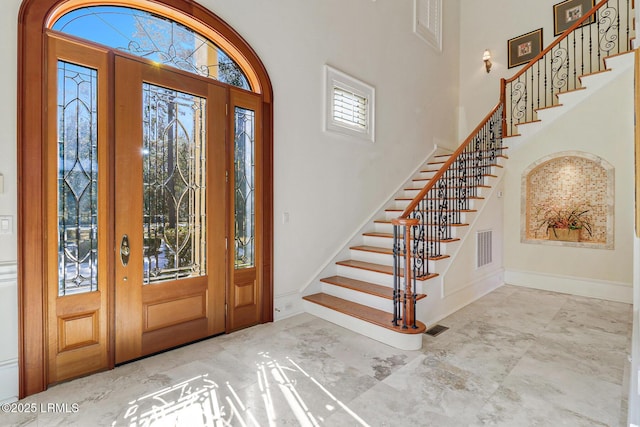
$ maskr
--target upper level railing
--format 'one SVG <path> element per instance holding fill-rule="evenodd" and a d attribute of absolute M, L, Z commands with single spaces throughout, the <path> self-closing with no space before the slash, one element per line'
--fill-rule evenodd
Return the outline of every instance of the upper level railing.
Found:
<path fill-rule="evenodd" d="M 505 137 L 517 134 L 517 124 L 535 121 L 537 110 L 559 104 L 558 94 L 580 88 L 580 77 L 606 70 L 605 57 L 630 50 L 633 33 L 633 17 L 632 0 L 602 0 L 592 9 L 581 17 L 559 37 L 510 79 L 502 79 L 501 85 L 502 89 L 501 100 L 505 105 Z"/>
<path fill-rule="evenodd" d="M 630 50 L 633 33 L 633 0 L 602 0 L 510 79 L 502 79 L 500 101 L 419 193 L 409 204 L 400 217 L 392 221 L 394 228 L 394 324 L 405 328 L 416 327 L 416 280 L 430 278 L 430 261 L 442 257 L 442 243 L 454 240 L 452 227 L 461 223 L 464 213 L 470 210 L 472 200 L 478 197 L 478 189 L 496 165 L 499 157 L 504 156 L 503 137 L 517 135 L 517 124 L 535 121 L 537 110 L 558 104 L 557 94 L 580 88 L 580 76 L 603 71 L 606 66 L 604 58 Z"/>

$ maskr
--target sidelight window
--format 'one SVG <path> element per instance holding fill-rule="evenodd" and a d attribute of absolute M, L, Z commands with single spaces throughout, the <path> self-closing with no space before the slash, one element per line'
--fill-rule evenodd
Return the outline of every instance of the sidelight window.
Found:
<path fill-rule="evenodd" d="M 62 296 L 98 290 L 98 259 L 97 255 L 98 241 L 98 165 L 97 114 L 97 70 L 58 60 L 58 97 L 57 101 L 58 141 L 58 181 L 57 185 L 58 225 L 58 295 Z"/>

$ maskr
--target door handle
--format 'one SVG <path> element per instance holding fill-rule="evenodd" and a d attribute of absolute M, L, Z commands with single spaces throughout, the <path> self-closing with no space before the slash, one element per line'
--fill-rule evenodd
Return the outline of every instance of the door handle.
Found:
<path fill-rule="evenodd" d="M 129 261 L 130 251 L 129 241 L 128 236 L 127 234 L 124 234 L 121 241 L 120 250 L 120 254 L 122 265 L 126 267 Z"/>

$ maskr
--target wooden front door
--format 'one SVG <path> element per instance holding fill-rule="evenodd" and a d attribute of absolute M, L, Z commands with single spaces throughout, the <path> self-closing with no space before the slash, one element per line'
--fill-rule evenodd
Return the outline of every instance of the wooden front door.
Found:
<path fill-rule="evenodd" d="M 225 135 L 226 123 L 226 89 L 211 82 L 127 58 L 115 56 L 115 225 L 116 247 L 115 280 L 115 361 L 119 363 L 225 331 L 226 201 Z"/>
<path fill-rule="evenodd" d="M 263 313 L 259 268 L 263 261 L 262 214 L 255 206 L 261 202 L 261 141 L 255 130 L 261 114 L 259 96 L 201 77 L 56 36 L 49 35 L 49 83 L 48 134 L 48 292 L 48 380 L 49 384 L 95 371 L 196 340 L 259 323 Z"/>

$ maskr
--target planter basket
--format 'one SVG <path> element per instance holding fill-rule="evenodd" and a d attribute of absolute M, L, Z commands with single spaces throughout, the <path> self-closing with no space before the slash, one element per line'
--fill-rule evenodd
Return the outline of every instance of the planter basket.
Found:
<path fill-rule="evenodd" d="M 563 241 L 578 242 L 580 235 L 580 229 L 564 229 L 556 228 L 554 234 L 554 229 L 549 228 L 548 231 L 548 239 L 551 240 Z"/>

